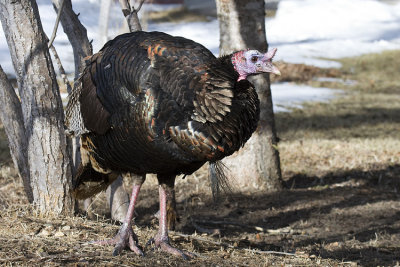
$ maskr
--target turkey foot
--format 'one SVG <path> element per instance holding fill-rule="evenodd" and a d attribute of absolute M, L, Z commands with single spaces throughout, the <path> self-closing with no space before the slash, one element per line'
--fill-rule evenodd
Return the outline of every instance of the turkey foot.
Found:
<path fill-rule="evenodd" d="M 182 251 L 170 245 L 169 241 L 168 232 L 167 205 L 167 200 L 171 198 L 171 192 L 173 192 L 173 179 L 165 179 L 165 177 L 159 176 L 158 177 L 160 183 L 159 188 L 160 205 L 159 222 L 159 229 L 157 235 L 153 238 L 148 241 L 147 245 L 154 243 L 156 248 L 158 248 L 173 255 L 180 256 L 187 260 L 194 257 L 194 254 L 187 252 Z M 161 179 L 164 178 L 165 180 Z"/>
<path fill-rule="evenodd" d="M 179 257 L 180 255 L 183 259 L 188 260 L 195 257 L 195 255 L 194 254 L 189 252 L 183 251 L 174 247 L 169 243 L 169 239 L 168 236 L 162 236 L 162 234 L 158 233 L 155 238 L 150 239 L 147 243 L 146 246 L 151 244 L 154 243 L 156 248 Z"/>
<path fill-rule="evenodd" d="M 120 254 L 123 249 L 128 248 L 134 252 L 138 255 L 143 256 L 144 254 L 138 245 L 138 239 L 135 233 L 134 233 L 130 224 L 124 223 L 115 237 L 111 239 L 105 240 L 96 241 L 92 242 L 95 244 L 102 245 L 115 245 L 114 251 L 113 252 L 113 256 L 116 256 Z"/>
<path fill-rule="evenodd" d="M 92 242 L 95 244 L 102 245 L 116 245 L 113 252 L 113 256 L 120 254 L 123 249 L 128 248 L 137 254 L 143 256 L 144 254 L 138 245 L 138 239 L 136 235 L 133 231 L 131 222 L 133 217 L 135 204 L 142 184 L 144 180 L 143 176 L 142 179 L 139 179 L 134 183 L 131 196 L 130 202 L 126 216 L 124 222 L 116 236 L 113 238 L 108 240 L 96 241 Z"/>

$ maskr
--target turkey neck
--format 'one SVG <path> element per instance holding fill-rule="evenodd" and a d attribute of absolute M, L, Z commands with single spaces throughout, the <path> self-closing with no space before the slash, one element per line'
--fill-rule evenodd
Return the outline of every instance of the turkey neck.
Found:
<path fill-rule="evenodd" d="M 233 153 L 241 148 L 256 129 L 259 118 L 259 102 L 256 91 L 247 80 L 238 82 L 235 86 L 235 95 L 232 102 L 232 107 L 230 112 L 224 116 L 222 122 L 209 123 L 207 126 L 207 130 L 210 136 L 217 145 L 215 150 L 222 153 L 217 153 L 213 159 L 218 160 Z"/>
<path fill-rule="evenodd" d="M 235 70 L 231 60 L 232 54 L 217 58 L 220 65 L 231 73 L 230 79 L 233 79 L 232 87 L 229 89 L 233 94 L 229 110 L 220 120 L 211 122 L 207 121 L 205 129 L 212 144 L 213 150 L 207 157 L 213 160 L 218 160 L 233 153 L 243 146 L 245 142 L 249 139 L 251 135 L 256 129 L 259 118 L 260 110 L 258 96 L 254 87 L 248 80 L 243 80 L 237 81 L 239 75 Z M 218 98 L 220 94 L 215 94 L 212 90 L 205 98 Z M 212 76 L 216 75 L 215 79 L 220 79 L 219 72 L 215 73 L 210 73 L 210 79 L 213 80 Z"/>

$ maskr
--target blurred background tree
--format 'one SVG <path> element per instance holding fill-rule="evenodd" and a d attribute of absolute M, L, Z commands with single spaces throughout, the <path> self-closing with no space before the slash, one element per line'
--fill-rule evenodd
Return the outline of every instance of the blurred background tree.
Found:
<path fill-rule="evenodd" d="M 265 74 L 249 78 L 255 86 L 260 100 L 261 110 L 259 126 L 257 130 L 243 148 L 230 157 L 226 158 L 224 162 L 229 168 L 231 172 L 235 177 L 240 188 L 246 187 L 248 188 L 270 190 L 278 190 L 282 188 L 282 183 L 280 165 L 279 153 L 277 149 L 277 141 L 270 86 L 269 74 Z M 265 5 L 264 0 L 217 0 L 217 9 L 220 31 L 220 56 L 244 49 L 255 49 L 261 51 L 267 51 L 268 45 L 266 38 L 265 23 Z"/>

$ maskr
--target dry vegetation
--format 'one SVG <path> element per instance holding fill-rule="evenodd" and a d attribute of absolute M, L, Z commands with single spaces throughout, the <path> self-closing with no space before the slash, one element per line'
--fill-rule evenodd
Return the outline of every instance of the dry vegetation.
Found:
<path fill-rule="evenodd" d="M 152 22 L 153 23 L 172 22 L 176 23 L 183 22 L 188 22 L 209 21 L 211 17 L 210 16 L 214 15 L 215 17 L 215 14 L 210 14 L 206 15 L 200 14 L 197 12 L 192 12 L 183 7 L 179 7 L 177 8 L 161 11 L 152 11 L 148 12 L 145 14 L 146 18 Z"/>
<path fill-rule="evenodd" d="M 294 109 L 289 113 L 276 114 L 278 134 L 281 140 L 279 146 L 286 189 L 279 193 L 247 192 L 238 188 L 217 203 L 213 203 L 204 169 L 185 179 L 178 179 L 177 186 L 178 210 L 180 217 L 177 231 L 171 234 L 173 243 L 178 247 L 195 253 L 199 256 L 189 262 L 146 247 L 146 257 L 139 257 L 128 251 L 117 257 L 111 257 L 112 248 L 95 246 L 87 243 L 92 240 L 110 238 L 117 232 L 119 226 L 110 220 L 103 193 L 96 197 L 91 208 L 91 217 L 81 213 L 72 218 L 57 218 L 40 216 L 26 203 L 21 183 L 14 170 L 9 156 L 4 132 L 0 130 L 0 265 L 51 266 L 67 265 L 76 266 L 248 266 L 392 266 L 400 263 L 400 204 L 398 191 L 400 174 L 400 78 L 397 71 L 400 61 L 400 51 L 391 51 L 380 54 L 342 60 L 343 70 L 323 70 L 302 65 L 286 65 L 283 80 L 299 81 L 313 85 L 339 88 L 343 90 L 336 99 L 326 103 L 308 103 L 301 109 Z M 139 198 L 135 230 L 142 245 L 157 232 L 157 221 L 153 215 L 158 209 L 158 202 L 155 178 L 149 177 Z M 316 76 L 338 77 L 358 82 L 351 85 L 339 81 L 331 82 L 315 81 Z"/>

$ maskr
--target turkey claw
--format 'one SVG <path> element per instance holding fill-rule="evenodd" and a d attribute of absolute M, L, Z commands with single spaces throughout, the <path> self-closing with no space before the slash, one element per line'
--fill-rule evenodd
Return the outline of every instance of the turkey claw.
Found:
<path fill-rule="evenodd" d="M 132 251 L 138 255 L 143 256 L 144 256 L 144 254 L 140 247 L 138 245 L 138 240 L 131 227 L 127 227 L 123 225 L 120 230 L 114 238 L 106 240 L 95 241 L 91 242 L 91 243 L 99 245 L 115 245 L 112 256 L 116 256 L 119 255 L 125 248 L 129 248 Z"/>
<path fill-rule="evenodd" d="M 155 237 L 157 238 L 152 238 L 146 243 L 146 247 L 149 245 L 154 243 L 155 244 L 155 248 L 158 248 L 163 251 L 174 255 L 179 257 L 179 256 L 183 258 L 185 260 L 189 260 L 192 258 L 196 257 L 195 254 L 185 251 L 178 249 L 170 245 L 168 238 L 167 239 L 163 238 L 159 238 Z"/>

